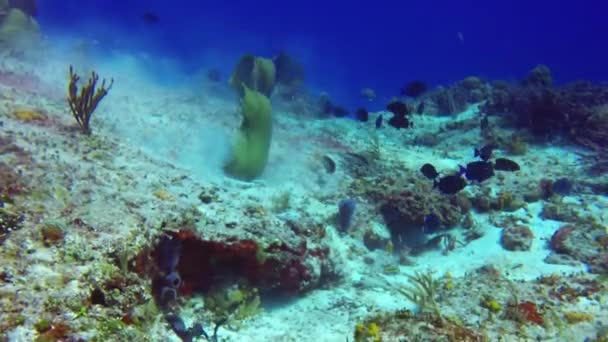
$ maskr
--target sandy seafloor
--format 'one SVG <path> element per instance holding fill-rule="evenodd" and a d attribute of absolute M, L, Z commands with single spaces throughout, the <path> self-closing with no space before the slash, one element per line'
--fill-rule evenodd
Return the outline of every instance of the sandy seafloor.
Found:
<path fill-rule="evenodd" d="M 94 69 L 103 77 L 113 77 L 115 84 L 92 118 L 93 136 L 79 135 L 65 101 L 68 61 L 41 60 L 33 64 L 13 59 L 0 61 L 0 70 L 38 76 L 41 83 L 0 82 L 0 133 L 13 138 L 13 143 L 31 155 L 31 161 L 19 164 L 25 181 L 38 195 L 23 198 L 20 203 L 29 209 L 23 228 L 12 233 L 2 246 L 2 271 L 11 275 L 11 282 L 0 282 L 0 322 L 20 313 L 23 321 L 4 333 L 11 342 L 35 340 L 34 325 L 45 310 L 45 300 L 66 301 L 77 294 L 91 291 L 89 280 L 101 277 L 99 265 L 107 251 L 128 240 L 139 246 L 158 230 L 159 222 L 192 206 L 224 230 L 223 222 L 234 220 L 246 223 L 248 219 L 239 217 L 244 208 L 254 203 L 270 208 L 274 199 L 285 192 L 291 193 L 290 209 L 281 213 L 269 212 L 272 221 L 304 214 L 326 224 L 326 239 L 341 277 L 338 281 L 285 302 L 266 305 L 263 311 L 234 326 L 224 326 L 217 331 L 221 341 L 352 341 L 355 323 L 376 313 L 416 307 L 397 291 L 410 281 L 405 275 L 430 271 L 439 279 L 449 272 L 454 282 L 451 293 L 442 293 L 439 304 L 446 316 L 457 316 L 468 326 L 481 330 L 494 340 L 581 341 L 595 336 L 603 321 L 608 323 L 608 311 L 605 290 L 587 298 L 555 304 L 556 309 L 590 313 L 594 320 L 560 326 L 518 325 L 500 317 L 487 322 L 488 312 L 478 304 L 482 292 L 504 301 L 510 296 L 508 288 L 483 279 L 475 270 L 491 264 L 521 292 L 519 296 L 542 304 L 546 299 L 534 279 L 555 274 L 563 278 L 597 277 L 586 272 L 585 264 L 553 265 L 543 262 L 550 252 L 547 242 L 556 230 L 567 223 L 540 218 L 542 199 L 514 212 L 472 213 L 474 224 L 484 236 L 445 255 L 437 249 L 412 258 L 412 265 L 400 265 L 397 257 L 381 249 L 370 252 L 362 243 L 361 232 L 370 227 L 388 234 L 373 203 L 359 202 L 352 231 L 338 233 L 331 220 L 350 180 L 340 169 L 331 175 L 324 172 L 320 156 L 336 152 L 322 142 L 328 136 L 355 151 L 367 151 L 373 134 L 380 140 L 380 162 L 389 161 L 400 168 L 394 174 L 413 175 L 425 181 L 417 171 L 424 162 L 432 162 L 439 169 L 457 169 L 457 165 L 472 160 L 473 147 L 479 145 L 479 129 L 445 132 L 434 148 L 414 145 L 415 136 L 434 131 L 449 121 L 474 119 L 478 108 L 474 105 L 456 116 L 415 116 L 415 129 L 399 131 L 387 126 L 377 131 L 374 127 L 375 112 L 367 124 L 343 119 L 310 119 L 288 105 L 275 105 L 273 138 L 270 161 L 262 178 L 249 184 L 222 176 L 221 166 L 233 133 L 241 121 L 234 96 L 226 85 L 209 83 L 202 75 L 193 75 L 183 87 L 141 76 L 140 57 L 118 54 L 106 61 L 73 61 L 82 74 Z M 515 157 L 523 169 L 463 190 L 473 193 L 484 187 L 496 192 L 506 188 L 515 192 L 543 178 L 570 177 L 578 181 L 586 178 L 580 155 L 587 153 L 556 139 L 552 144 L 530 144 L 527 154 Z M 506 251 L 499 243 L 502 228 L 496 225 L 505 218 L 528 226 L 535 233 L 531 251 Z M 580 211 L 606 225 L 608 198 L 583 191 L 561 200 L 579 205 Z M 95 228 L 88 230 L 67 223 L 62 244 L 44 245 L 36 231 L 41 222 L 71 222 L 76 216 Z M 179 341 L 160 316 L 150 327 L 148 339 L 158 341 Z M 85 339 L 95 333 L 78 330 L 80 317 L 66 308 L 49 317 L 64 321 Z M 223 201 L 211 208 L 197 200 L 201 189 L 212 187 L 221 189 Z M 182 310 L 187 324 L 199 319 L 200 300 L 191 298 Z M 45 114 L 42 120 L 19 120 L 11 114 L 16 109 L 33 109 Z M 74 263 L 59 262 L 67 250 L 81 254 Z M 104 315 L 104 309 L 90 307 L 88 316 Z M 385 272 L 387 265 L 398 265 L 397 272 Z M 450 230 L 458 236 L 461 227 Z M 13 160 L 9 153 L 2 160 Z"/>

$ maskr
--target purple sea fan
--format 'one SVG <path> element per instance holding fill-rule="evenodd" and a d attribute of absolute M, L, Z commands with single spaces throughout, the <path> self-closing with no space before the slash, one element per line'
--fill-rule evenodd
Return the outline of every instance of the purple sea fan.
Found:
<path fill-rule="evenodd" d="M 337 216 L 337 225 L 339 230 L 343 232 L 347 230 L 351 226 L 354 213 L 356 206 L 356 201 L 353 199 L 345 199 L 339 203 L 339 208 Z"/>

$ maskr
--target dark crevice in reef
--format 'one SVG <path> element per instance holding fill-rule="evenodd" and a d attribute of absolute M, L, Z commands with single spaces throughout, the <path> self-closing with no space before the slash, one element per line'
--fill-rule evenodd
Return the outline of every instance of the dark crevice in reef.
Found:
<path fill-rule="evenodd" d="M 248 286 L 257 288 L 261 296 L 269 298 L 292 297 L 323 285 L 335 279 L 336 275 L 328 260 L 329 249 L 325 248 L 309 248 L 305 241 L 294 247 L 282 242 L 276 242 L 263 246 L 254 240 L 233 238 L 222 241 L 206 240 L 198 236 L 191 231 L 186 230 L 178 232 L 166 234 L 157 245 L 138 256 L 135 265 L 135 271 L 152 278 L 157 301 L 172 272 L 178 273 L 180 280 L 177 294 L 181 296 L 204 295 L 219 287 L 242 282 L 246 282 Z M 167 239 L 179 247 L 166 247 Z"/>

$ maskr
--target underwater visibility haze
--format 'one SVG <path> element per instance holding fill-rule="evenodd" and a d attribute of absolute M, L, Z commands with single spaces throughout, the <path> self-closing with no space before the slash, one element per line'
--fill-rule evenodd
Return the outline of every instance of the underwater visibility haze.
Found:
<path fill-rule="evenodd" d="M 79 1 L 0 0 L 0 341 L 296 341 L 359 342 L 426 341 L 608 341 L 608 60 L 606 4 L 597 0 L 563 3 L 545 1 L 307 2 Z"/>

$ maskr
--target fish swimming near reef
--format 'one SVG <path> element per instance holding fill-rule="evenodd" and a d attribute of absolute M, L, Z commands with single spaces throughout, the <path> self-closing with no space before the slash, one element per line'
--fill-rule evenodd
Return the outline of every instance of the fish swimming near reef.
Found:
<path fill-rule="evenodd" d="M 408 105 L 404 102 L 400 101 L 391 101 L 386 107 L 386 109 L 392 113 L 397 116 L 404 116 L 409 114 L 410 112 Z"/>
<path fill-rule="evenodd" d="M 480 149 L 475 148 L 474 151 L 474 157 L 479 157 L 484 161 L 488 161 L 492 156 L 493 151 L 498 148 L 498 144 L 492 143 L 484 146 Z"/>
<path fill-rule="evenodd" d="M 388 124 L 398 129 L 405 128 L 412 128 L 413 126 L 413 122 L 412 122 L 406 117 L 405 116 L 401 117 L 397 116 L 394 116 L 388 120 Z"/>
<path fill-rule="evenodd" d="M 521 170 L 520 169 L 520 167 L 516 162 L 509 159 L 503 158 L 497 158 L 494 162 L 494 168 L 495 170 L 504 171 L 508 171 L 512 172 Z"/>
<path fill-rule="evenodd" d="M 383 121 L 383 117 L 381 114 L 376 118 L 375 122 L 375 126 L 377 130 L 378 129 L 382 128 Z"/>
<path fill-rule="evenodd" d="M 443 194 L 452 195 L 457 193 L 466 187 L 467 183 L 465 177 L 464 179 L 460 173 L 456 173 L 456 174 L 445 176 L 439 179 L 434 181 L 433 188 L 438 188 Z"/>
<path fill-rule="evenodd" d="M 393 101 L 386 106 L 387 110 L 394 114 L 388 121 L 388 124 L 398 129 L 403 128 L 408 128 L 413 127 L 413 123 L 406 117 L 410 112 L 409 108 L 405 102 L 399 101 Z"/>
<path fill-rule="evenodd" d="M 429 163 L 427 163 L 423 165 L 420 170 L 423 175 L 427 178 L 431 180 L 432 180 L 436 179 L 439 175 L 439 174 L 433 165 Z"/>
<path fill-rule="evenodd" d="M 494 176 L 494 168 L 492 162 L 482 161 L 469 162 L 465 167 L 460 166 L 461 172 L 465 175 L 468 180 L 473 181 L 482 182 Z"/>
<path fill-rule="evenodd" d="M 433 213 L 429 213 L 428 215 L 425 215 L 424 219 L 423 232 L 426 234 L 431 234 L 435 233 L 440 229 L 441 225 L 441 220 L 437 215 Z"/>

